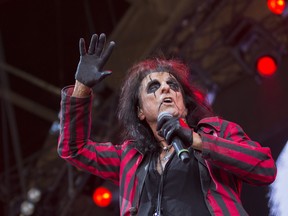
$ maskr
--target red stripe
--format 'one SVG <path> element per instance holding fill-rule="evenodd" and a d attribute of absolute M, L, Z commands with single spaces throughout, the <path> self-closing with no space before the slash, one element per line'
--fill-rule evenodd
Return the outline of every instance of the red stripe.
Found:
<path fill-rule="evenodd" d="M 133 200 L 135 193 L 135 183 L 133 189 L 131 190 L 129 195 L 127 196 L 129 184 L 133 176 L 135 175 L 137 167 L 138 167 L 139 158 L 138 157 L 137 163 L 133 165 L 129 171 L 128 171 L 126 176 L 123 179 L 123 172 L 125 168 L 124 166 L 121 166 L 120 171 L 121 180 L 120 184 L 123 182 L 121 181 L 125 181 L 123 191 L 123 198 L 121 207 L 121 211 L 122 213 L 128 211 L 131 206 L 131 201 Z M 126 157 L 123 159 L 122 164 L 129 164 L 129 162 L 134 156 L 137 152 L 135 149 L 131 149 L 129 153 L 127 153 Z M 128 197 L 128 200 L 125 198 Z M 126 210 L 125 208 L 126 205 Z M 128 205 L 127 203 L 128 201 Z"/>
<path fill-rule="evenodd" d="M 250 171 L 248 171 L 238 168 L 234 166 L 230 166 L 225 163 L 221 162 L 215 162 L 214 160 L 213 164 L 217 164 L 217 166 L 221 167 L 223 170 L 223 168 L 230 171 L 231 172 L 235 174 L 235 175 L 239 177 L 241 176 L 243 180 L 247 182 L 249 179 L 247 178 L 250 178 L 258 181 L 263 183 L 263 184 L 267 183 L 271 183 L 269 182 L 274 180 L 271 179 L 274 179 L 274 176 L 270 176 L 258 174 L 254 174 Z M 252 183 L 256 183 L 255 182 L 251 182 L 251 180 L 248 182 Z"/>
<path fill-rule="evenodd" d="M 216 216 L 218 215 L 221 216 L 219 215 L 223 216 L 223 214 L 222 210 L 215 199 L 212 195 L 210 189 L 207 193 L 207 200 L 211 206 L 213 210 L 213 212 L 215 215 Z"/>
<path fill-rule="evenodd" d="M 76 130 L 75 132 L 77 136 L 76 138 L 77 142 L 77 149 L 81 149 L 82 147 L 85 143 L 90 135 L 90 129 L 86 128 L 88 129 L 87 134 L 88 135 L 85 135 L 84 126 L 86 124 L 90 126 L 91 125 L 90 118 L 89 116 L 89 122 L 87 123 L 84 122 L 84 115 L 86 106 L 77 106 L 77 110 L 75 114 L 75 120 L 76 118 L 75 126 Z M 78 97 L 76 100 L 77 100 L 76 104 L 79 104 L 78 99 L 79 101 Z M 89 113 L 90 111 L 90 106 L 89 108 Z M 81 97 L 80 100 L 81 102 Z"/>
<path fill-rule="evenodd" d="M 220 183 L 215 179 L 213 174 L 210 168 L 209 164 L 206 163 L 211 177 L 215 185 L 215 191 L 218 191 L 215 193 L 219 193 L 223 198 L 222 201 L 223 201 L 230 214 L 234 216 L 239 215 L 239 213 L 237 210 L 235 203 L 230 199 L 231 197 L 228 193 L 224 188 L 221 183 Z M 217 216 L 217 215 L 221 216 L 224 214 L 222 209 L 218 204 L 218 203 L 215 198 L 212 194 L 210 188 L 209 191 L 207 193 L 207 199 L 211 206 L 212 206 L 213 212 Z M 237 200 L 241 202 L 238 195 L 232 190 L 230 190 L 236 198 L 239 198 Z M 229 184 L 227 180 L 229 180 L 227 178 L 224 178 L 224 183 L 225 181 L 228 186 Z M 225 199 L 224 197 L 229 197 L 229 199 Z M 221 175 L 222 177 L 224 176 L 222 175 Z"/>
<path fill-rule="evenodd" d="M 107 171 L 100 171 L 94 167 L 92 166 L 88 166 L 80 161 L 74 158 L 69 158 L 66 160 L 72 163 L 72 164 L 81 169 L 90 172 L 92 174 L 93 174 L 105 179 L 113 180 L 114 183 L 118 182 L 115 180 L 119 178 L 118 173 Z"/>
<path fill-rule="evenodd" d="M 236 206 L 236 202 L 233 201 L 234 197 L 237 201 L 237 203 L 241 203 L 239 196 L 239 194 L 236 194 L 234 190 L 231 189 L 231 187 L 224 188 L 222 185 L 224 184 L 219 184 L 218 187 L 218 192 L 222 194 L 222 197 L 230 197 L 230 199 L 223 199 L 224 202 L 230 214 L 234 216 L 239 215 L 239 213 Z M 229 185 L 229 180 L 227 174 L 223 172 L 220 172 L 221 178 L 223 181 L 225 185 Z M 228 192 L 227 189 L 229 189 L 229 191 L 232 195 L 233 193 L 233 198 Z M 239 188 L 239 185 L 237 185 L 237 188 Z"/>
<path fill-rule="evenodd" d="M 118 158 L 113 158 L 109 157 L 108 161 L 107 158 L 108 157 L 101 158 L 103 157 L 97 157 L 96 151 L 97 153 L 98 151 L 98 146 L 94 145 L 93 148 L 97 149 L 94 151 L 89 151 L 89 149 L 85 148 L 78 154 L 80 154 L 85 157 L 89 159 L 90 160 L 96 160 L 97 163 L 101 164 L 101 166 L 115 166 L 119 167 L 120 163 L 120 159 Z M 114 151 L 109 149 L 105 152 L 107 153 L 110 152 L 116 154 L 115 149 Z"/>
<path fill-rule="evenodd" d="M 206 145 L 211 152 L 214 152 L 221 155 L 225 155 L 227 157 L 235 159 L 241 162 L 245 161 L 244 162 L 251 165 L 251 166 L 255 166 L 259 164 L 261 162 L 265 162 L 265 159 L 264 161 L 261 159 L 246 154 L 242 152 L 236 151 L 236 150 L 225 147 L 219 146 L 220 145 L 215 145 L 214 142 L 206 142 Z M 239 146 L 243 148 L 244 149 L 255 151 L 256 154 L 254 155 L 258 155 L 261 153 L 260 152 L 264 154 L 269 157 L 267 159 L 271 158 L 270 154 L 270 150 L 266 148 L 257 148 L 246 145 L 238 145 L 240 144 L 236 145 Z M 271 165 L 269 166 L 266 167 L 272 167 L 270 166 L 272 165 L 270 160 L 268 160 L 268 164 L 266 165 Z M 231 147 L 232 145 L 236 146 L 234 145 L 236 144 L 231 142 Z M 226 142 L 227 144 L 230 142 Z M 266 166 L 262 166 L 260 167 L 264 167 Z"/>

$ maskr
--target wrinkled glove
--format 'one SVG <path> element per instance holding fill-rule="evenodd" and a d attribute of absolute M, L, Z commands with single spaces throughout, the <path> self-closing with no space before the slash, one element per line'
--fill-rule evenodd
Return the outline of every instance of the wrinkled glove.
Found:
<path fill-rule="evenodd" d="M 103 67 L 109 58 L 113 50 L 115 44 L 112 40 L 106 49 L 105 48 L 106 39 L 106 35 L 102 33 L 98 38 L 98 34 L 93 34 L 89 45 L 88 52 L 86 51 L 85 42 L 83 38 L 80 39 L 79 43 L 80 59 L 75 76 L 75 79 L 87 86 L 91 88 L 113 72 L 109 71 L 102 71 Z"/>
<path fill-rule="evenodd" d="M 170 116 L 166 116 L 162 118 L 157 122 L 157 129 L 159 136 L 163 137 L 169 144 L 171 143 L 174 137 L 176 137 L 180 138 L 183 143 L 186 147 L 190 147 L 192 145 L 193 141 L 193 130 L 189 128 L 187 124 L 185 123 L 183 119 L 176 117 Z"/>

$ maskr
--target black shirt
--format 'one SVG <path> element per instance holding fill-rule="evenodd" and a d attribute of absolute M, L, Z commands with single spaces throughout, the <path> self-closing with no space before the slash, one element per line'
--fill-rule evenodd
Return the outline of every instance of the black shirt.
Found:
<path fill-rule="evenodd" d="M 138 212 L 138 216 L 153 216 L 159 206 L 159 201 L 161 204 L 161 216 L 208 216 L 210 214 L 205 204 L 204 197 L 201 188 L 200 178 L 198 164 L 196 159 L 191 151 L 191 160 L 185 165 L 174 153 L 167 163 L 161 176 L 156 169 L 157 165 L 158 154 L 153 155 L 145 181 L 140 201 Z"/>

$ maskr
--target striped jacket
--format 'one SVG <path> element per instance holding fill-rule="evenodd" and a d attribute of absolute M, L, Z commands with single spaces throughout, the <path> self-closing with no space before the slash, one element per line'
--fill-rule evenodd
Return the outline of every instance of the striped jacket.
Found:
<path fill-rule="evenodd" d="M 252 141 L 244 132 L 239 125 L 216 117 L 209 117 L 201 120 L 198 124 L 197 131 L 201 136 L 203 143 L 203 150 L 201 153 L 194 150 L 194 154 L 198 161 L 202 188 L 204 195 L 206 204 L 211 214 L 216 216 L 229 215 L 247 215 L 241 203 L 240 198 L 242 183 L 245 182 L 255 185 L 267 185 L 274 181 L 276 174 L 276 167 L 269 148 L 265 147 L 261 147 L 259 143 Z M 100 143 L 89 140 L 91 120 L 91 97 L 83 98 L 70 97 L 73 87 L 67 87 L 62 90 L 62 94 L 60 118 L 61 126 L 58 147 L 58 152 L 61 157 L 77 167 L 87 171 L 102 178 L 110 180 L 119 186 L 120 196 L 120 212 L 122 216 L 134 215 L 137 210 L 138 201 L 148 169 L 144 169 L 149 160 L 149 155 L 144 155 L 134 147 L 133 142 L 129 140 L 120 145 L 114 145 L 111 143 Z"/>

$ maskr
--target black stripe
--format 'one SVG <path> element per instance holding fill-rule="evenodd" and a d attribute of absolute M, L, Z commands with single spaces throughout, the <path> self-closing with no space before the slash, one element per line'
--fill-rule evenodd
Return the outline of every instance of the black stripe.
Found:
<path fill-rule="evenodd" d="M 221 128 L 219 136 L 222 137 L 224 137 L 224 132 L 226 131 L 229 124 L 229 122 L 224 120 L 221 125 Z"/>
<path fill-rule="evenodd" d="M 60 131 L 61 129 L 60 133 L 62 136 L 60 141 L 59 139 L 59 141 L 61 145 L 59 149 L 58 147 L 58 153 L 61 157 L 62 153 L 63 143 L 64 135 L 63 137 L 64 128 L 64 124 L 66 120 L 65 116 L 67 116 L 62 114 L 66 111 L 66 97 L 65 97 L 62 89 L 62 96 L 61 105 L 61 109 L 60 114 L 61 112 L 60 125 Z"/>
<path fill-rule="evenodd" d="M 242 205 L 238 200 L 240 197 L 239 196 L 237 200 L 237 197 L 231 192 L 233 186 L 235 189 L 235 182 L 237 182 L 237 180 L 233 179 L 234 178 L 230 175 L 227 175 L 227 173 L 224 173 L 225 176 L 228 177 L 229 181 L 229 186 L 228 186 L 225 184 L 221 184 L 226 192 L 228 193 L 230 198 L 233 199 L 236 206 L 237 212 L 239 212 L 241 216 L 242 215 L 247 215 L 247 214 Z M 221 180 L 219 175 L 217 178 L 219 177 L 219 181 L 217 182 L 224 182 L 222 178 Z M 236 194 L 238 193 L 237 190 L 234 190 Z M 224 171 L 219 170 L 219 174 L 220 173 Z"/>
<path fill-rule="evenodd" d="M 91 121 L 90 124 L 88 124 L 90 115 L 91 115 L 91 110 L 90 106 L 91 102 L 92 99 L 89 97 L 84 99 L 89 99 L 89 103 L 87 100 L 83 100 L 81 101 L 85 104 L 80 104 L 84 106 L 82 107 L 83 117 L 84 124 L 83 129 L 83 134 L 87 139 L 85 139 L 85 145 L 86 147 L 88 137 L 88 132 L 91 128 Z"/>
<path fill-rule="evenodd" d="M 69 141 L 69 155 L 73 155 L 73 151 L 74 153 L 77 148 L 78 151 L 76 144 L 75 145 L 74 140 L 76 140 L 76 132 L 75 123 L 76 119 L 75 115 L 76 111 L 75 106 L 72 105 L 75 104 L 76 98 L 72 97 L 71 97 L 70 101 L 69 118 L 70 123 L 69 126 L 69 132 L 70 136 Z"/>
<path fill-rule="evenodd" d="M 239 158 L 239 160 L 228 156 L 223 156 L 223 155 L 216 152 L 213 152 L 213 156 L 210 158 L 215 161 L 220 161 L 223 163 L 228 164 L 232 166 L 234 166 L 242 170 L 244 170 L 247 172 L 251 172 L 255 175 L 272 176 L 274 175 L 275 171 L 275 169 L 273 168 L 267 168 L 259 166 L 257 166 L 255 170 L 252 165 L 247 163 Z M 252 181 L 255 182 L 255 180 Z M 262 182 L 264 181 L 259 181 Z"/>
<path fill-rule="evenodd" d="M 78 156 L 77 160 L 86 165 L 88 170 L 88 168 L 91 168 L 99 170 L 97 171 L 106 172 L 115 172 L 113 173 L 118 172 L 119 174 L 119 166 L 108 165 L 102 166 L 104 165 L 99 165 L 96 161 L 96 160 L 92 158 L 93 159 L 90 159 L 82 155 L 78 155 Z"/>
<path fill-rule="evenodd" d="M 130 159 L 129 163 L 127 163 L 123 171 L 121 178 L 121 183 L 120 188 L 124 189 L 125 183 L 125 181 L 129 180 L 128 188 L 126 189 L 127 193 L 126 196 L 128 197 L 124 197 L 124 190 L 120 195 L 122 200 L 123 197 L 125 202 L 126 200 L 126 202 L 123 209 L 125 210 L 126 209 L 128 204 L 127 201 L 129 196 L 132 191 L 135 177 L 135 172 L 131 179 L 127 179 L 127 174 L 134 165 L 135 167 L 136 162 L 139 157 L 138 157 L 135 155 L 134 157 Z M 127 154 L 130 151 L 127 151 L 125 155 L 126 158 Z"/>
<path fill-rule="evenodd" d="M 223 198 L 218 192 L 214 192 L 217 190 L 216 187 L 216 186 L 212 180 L 213 188 L 216 188 L 212 190 L 211 189 L 211 194 L 214 198 L 217 203 L 220 207 L 223 213 L 222 215 L 230 215 L 226 205 L 224 201 L 223 202 Z M 220 175 L 219 174 L 218 169 L 213 168 L 210 170 L 214 173 L 211 174 L 217 179 L 220 179 Z M 216 171 L 217 169 L 217 173 Z"/>
<path fill-rule="evenodd" d="M 236 152 L 243 153 L 246 155 L 250 156 L 254 158 L 258 158 L 260 160 L 265 160 L 270 158 L 264 153 L 250 149 L 236 145 L 234 145 L 230 143 L 225 142 L 225 139 L 223 142 L 218 140 L 217 142 L 217 146 L 223 147 L 231 150 L 235 150 Z M 202 138 L 204 138 L 204 142 L 209 142 L 213 143 L 215 139 L 215 137 L 210 135 L 206 135 L 206 136 Z M 251 143 L 249 142 L 248 142 L 249 144 Z M 224 139 L 223 137 L 222 139 Z M 232 139 L 231 141 L 233 141 Z M 247 142 L 246 140 L 245 142 Z M 220 138 L 221 140 L 221 137 Z M 235 140 L 234 141 L 235 143 Z"/>
<path fill-rule="evenodd" d="M 78 151 L 79 150 L 75 142 L 74 144 L 74 141 L 78 139 L 77 136 L 76 130 L 77 130 L 76 126 L 79 119 L 79 118 L 83 118 L 82 120 L 87 122 L 88 124 L 89 113 L 90 115 L 90 110 L 88 109 L 90 104 L 90 98 L 82 98 L 80 99 L 75 97 L 71 97 L 70 100 L 69 121 L 70 119 L 69 130 L 70 135 L 69 144 L 70 150 L 69 154 L 71 155 L 75 155 Z M 88 129 L 86 128 L 90 127 L 90 125 L 84 123 L 83 131 L 83 135 L 87 138 Z M 87 143 L 87 139 L 85 139 L 83 144 L 86 145 Z M 78 117 L 77 114 L 82 114 Z M 82 112 L 79 112 L 79 108 L 80 106 L 80 111 Z"/>

